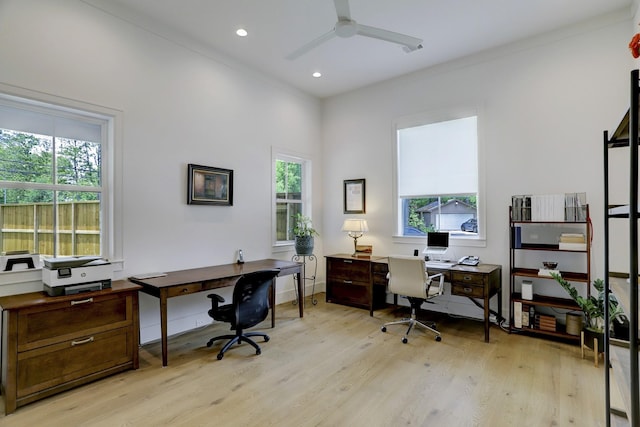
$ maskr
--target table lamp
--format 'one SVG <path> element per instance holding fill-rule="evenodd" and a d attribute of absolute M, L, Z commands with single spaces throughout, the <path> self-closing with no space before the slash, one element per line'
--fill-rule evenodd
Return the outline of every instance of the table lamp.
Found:
<path fill-rule="evenodd" d="M 354 238 L 354 251 L 353 256 L 355 256 L 357 251 L 357 239 L 361 237 L 368 230 L 368 226 L 366 220 L 362 219 L 345 219 L 341 230 L 348 232 L 348 236 Z"/>

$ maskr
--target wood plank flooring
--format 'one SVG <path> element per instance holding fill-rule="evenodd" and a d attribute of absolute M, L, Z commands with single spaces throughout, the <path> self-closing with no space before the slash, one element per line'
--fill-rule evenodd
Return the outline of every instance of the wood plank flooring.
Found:
<path fill-rule="evenodd" d="M 380 331 L 381 324 L 407 314 L 407 307 L 391 308 L 375 312 L 373 318 L 364 310 L 326 303 L 322 294 L 316 307 L 307 300 L 304 319 L 297 318 L 297 307 L 289 303 L 278 305 L 275 330 L 269 328 L 269 319 L 262 324 L 271 337 L 270 342 L 260 342 L 263 354 L 256 356 L 250 345 L 235 346 L 220 362 L 216 358 L 221 342 L 208 349 L 205 344 L 210 337 L 228 332 L 228 325 L 216 323 L 169 339 L 169 366 L 162 368 L 159 341 L 140 348 L 140 369 L 119 374 L 26 406 L 7 416 L 0 415 L 0 426 L 214 426 L 445 426 L 604 426 L 604 375 L 602 366 L 594 368 L 592 355 L 582 360 L 579 346 L 507 333 L 492 325 L 490 343 L 485 343 L 482 322 L 441 316 L 437 323 L 444 339 L 438 343 L 425 331 L 412 331 L 407 345 L 400 342 L 405 330 L 404 326 L 391 326 L 386 334 Z M 429 319 L 435 314 L 423 312 L 421 317 Z"/>

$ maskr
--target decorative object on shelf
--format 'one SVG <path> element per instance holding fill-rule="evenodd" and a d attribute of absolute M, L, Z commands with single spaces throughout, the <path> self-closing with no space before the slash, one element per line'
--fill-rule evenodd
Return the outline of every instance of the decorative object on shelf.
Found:
<path fill-rule="evenodd" d="M 603 333 L 604 329 L 604 318 L 605 302 L 604 281 L 600 279 L 593 280 L 593 286 L 596 290 L 597 294 L 592 294 L 586 298 L 580 295 L 574 286 L 558 274 L 552 273 L 552 277 L 566 290 L 583 312 L 586 320 L 585 328 L 596 332 Z M 612 294 L 609 299 L 609 323 L 608 328 L 611 328 L 614 320 L 623 314 L 622 310 L 614 296 Z"/>
<path fill-rule="evenodd" d="M 546 269 L 553 270 L 557 268 L 558 264 L 558 262 L 550 261 L 543 261 L 543 265 Z"/>
<path fill-rule="evenodd" d="M 632 38 L 628 46 L 630 50 L 633 57 L 634 58 L 639 58 L 640 56 L 640 33 L 636 33 Z"/>
<path fill-rule="evenodd" d="M 354 239 L 354 249 L 353 256 L 356 256 L 357 252 L 357 239 L 363 236 L 364 233 L 368 231 L 368 226 L 366 220 L 362 219 L 346 219 L 343 224 L 342 231 L 348 232 L 348 236 Z"/>
<path fill-rule="evenodd" d="M 309 217 L 299 213 L 294 216 L 294 224 L 293 233 L 295 237 L 295 250 L 297 255 L 310 255 L 313 253 L 314 245 L 314 236 L 319 236 L 319 233 L 313 228 L 311 220 Z"/>
<path fill-rule="evenodd" d="M 188 190 L 187 203 L 192 204 L 233 206 L 233 170 L 198 165 L 192 164 L 188 164 Z"/>
<path fill-rule="evenodd" d="M 365 183 L 365 179 L 354 179 L 350 180 L 344 180 L 344 214 L 362 214 L 366 213 Z"/>

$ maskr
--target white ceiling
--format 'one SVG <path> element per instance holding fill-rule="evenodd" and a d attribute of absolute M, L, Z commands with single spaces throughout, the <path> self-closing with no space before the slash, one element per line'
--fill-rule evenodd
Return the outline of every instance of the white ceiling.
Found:
<path fill-rule="evenodd" d="M 296 49 L 331 30 L 337 21 L 333 0 L 81 0 L 167 38 L 190 43 L 197 49 L 216 52 L 218 58 L 230 58 L 315 96 L 326 97 L 428 67 L 490 48 L 527 38 L 601 15 L 622 10 L 632 16 L 632 0 L 349 0 L 351 17 L 359 23 L 413 36 L 423 40 L 423 49 L 406 54 L 399 45 L 358 35 L 350 38 L 334 37 L 293 61 L 285 58 Z M 249 36 L 242 38 L 235 36 L 235 30 L 240 27 L 247 29 Z M 310 76 L 315 70 L 324 74 L 320 79 Z"/>

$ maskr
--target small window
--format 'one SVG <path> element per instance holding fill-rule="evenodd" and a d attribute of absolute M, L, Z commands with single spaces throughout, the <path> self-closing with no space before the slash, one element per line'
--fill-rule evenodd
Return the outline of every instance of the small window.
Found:
<path fill-rule="evenodd" d="M 293 218 L 299 213 L 309 216 L 309 212 L 311 204 L 310 197 L 310 177 L 311 161 L 304 158 L 281 153 L 274 153 L 273 159 L 274 193 L 274 242 L 275 246 L 293 244 L 294 239 L 293 232 Z"/>
<path fill-rule="evenodd" d="M 469 116 L 446 121 L 428 122 L 418 125 L 404 127 L 398 126 L 397 133 L 396 157 L 397 161 L 397 200 L 398 236 L 425 236 L 428 231 L 446 231 L 452 234 L 474 237 L 478 235 L 478 153 L 477 116 Z"/>

